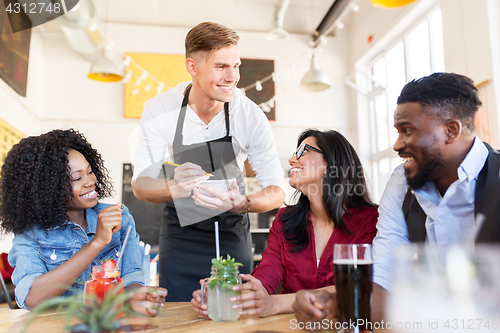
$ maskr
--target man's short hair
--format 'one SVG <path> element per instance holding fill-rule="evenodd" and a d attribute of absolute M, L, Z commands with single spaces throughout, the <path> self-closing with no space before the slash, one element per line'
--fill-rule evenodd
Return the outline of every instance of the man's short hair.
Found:
<path fill-rule="evenodd" d="M 414 102 L 421 104 L 426 112 L 431 115 L 444 121 L 454 118 L 460 119 L 465 129 L 468 129 L 471 133 L 475 133 L 475 113 L 482 104 L 477 94 L 478 91 L 471 79 L 465 76 L 453 73 L 434 73 L 428 76 L 413 80 L 405 85 L 397 101 L 398 105 L 403 103 Z"/>
<path fill-rule="evenodd" d="M 237 45 L 239 38 L 238 34 L 233 30 L 219 24 L 210 22 L 204 22 L 197 25 L 190 30 L 186 36 L 185 42 L 186 58 L 193 57 L 195 53 L 205 52 L 207 57 L 213 52 L 228 46 Z"/>

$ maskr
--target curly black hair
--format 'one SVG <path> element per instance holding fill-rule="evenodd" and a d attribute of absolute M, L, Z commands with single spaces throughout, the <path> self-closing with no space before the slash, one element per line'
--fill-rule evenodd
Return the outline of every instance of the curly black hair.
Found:
<path fill-rule="evenodd" d="M 475 133 L 475 113 L 482 104 L 478 96 L 478 91 L 471 79 L 465 76 L 453 73 L 449 73 L 437 72 L 425 77 L 411 81 L 404 86 L 397 100 L 398 105 L 403 103 L 414 102 L 421 104 L 424 108 L 424 112 L 431 114 L 442 121 L 454 118 L 460 119 L 465 129 L 468 129 L 471 133 Z"/>
<path fill-rule="evenodd" d="M 82 134 L 70 128 L 69 130 L 56 130 L 37 136 L 33 136 L 22 139 L 18 144 L 14 145 L 7 155 L 1 171 L 0 186 L 0 228 L 6 233 L 20 234 L 34 227 L 49 230 L 66 224 L 69 219 L 66 212 L 69 204 L 72 199 L 72 186 L 68 161 L 68 150 L 73 149 L 81 153 L 89 163 L 96 178 L 95 190 L 100 198 L 111 196 L 113 191 L 113 185 L 99 153 L 91 145 Z"/>

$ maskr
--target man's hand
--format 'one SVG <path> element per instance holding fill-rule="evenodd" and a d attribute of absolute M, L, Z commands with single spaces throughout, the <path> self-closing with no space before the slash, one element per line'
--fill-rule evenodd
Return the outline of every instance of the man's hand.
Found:
<path fill-rule="evenodd" d="M 121 227 L 122 215 L 121 204 L 117 203 L 106 208 L 100 211 L 98 215 L 96 230 L 96 233 L 92 241 L 93 243 L 98 244 L 102 247 L 106 246 L 111 242 L 112 236 L 114 233 L 119 231 Z"/>
<path fill-rule="evenodd" d="M 193 198 L 196 203 L 201 206 L 210 209 L 220 211 L 240 212 L 243 208 L 246 202 L 245 196 L 241 195 L 237 184 L 236 179 L 233 178 L 231 184 L 230 189 L 226 192 L 219 191 L 207 185 L 203 184 L 200 185 L 199 188 L 215 196 L 211 197 L 202 194 L 198 189 L 193 189 Z"/>
<path fill-rule="evenodd" d="M 163 288 L 143 287 L 138 289 L 134 295 L 131 300 L 132 309 L 137 312 L 151 317 L 157 316 L 165 301 L 165 297 L 167 296 L 167 290 Z"/>
<path fill-rule="evenodd" d="M 233 290 L 241 290 L 242 294 L 231 298 L 231 302 L 242 302 L 239 304 L 233 303 L 233 308 L 243 309 L 240 312 L 241 315 L 257 315 L 260 317 L 267 317 L 276 314 L 274 307 L 274 300 L 263 286 L 261 281 L 249 274 L 240 274 L 241 279 L 248 282 L 244 284 L 235 286 L 234 285 Z"/>
<path fill-rule="evenodd" d="M 200 166 L 189 162 L 187 162 L 174 169 L 174 181 L 173 185 L 170 185 L 170 190 L 173 200 L 180 198 L 185 198 L 189 196 L 193 190 L 197 188 L 200 182 L 208 179 L 210 177 L 205 173 Z"/>
<path fill-rule="evenodd" d="M 312 322 L 320 322 L 324 319 L 331 320 L 338 316 L 338 309 L 336 295 L 324 290 L 318 289 L 320 290 L 301 290 L 297 292 L 295 301 L 292 306 L 296 317 L 298 321 L 303 323 Z M 310 326 L 314 328 L 314 325 Z"/>

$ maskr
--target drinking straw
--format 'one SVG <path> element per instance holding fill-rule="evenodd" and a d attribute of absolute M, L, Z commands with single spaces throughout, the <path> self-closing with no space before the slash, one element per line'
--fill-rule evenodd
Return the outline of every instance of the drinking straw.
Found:
<path fill-rule="evenodd" d="M 357 269 L 357 246 L 358 245 L 354 244 L 352 246 L 353 257 L 354 263 L 354 269 Z"/>
<path fill-rule="evenodd" d="M 126 247 L 129 236 L 131 231 L 132 225 L 129 225 L 125 236 L 123 244 L 121 250 L 119 254 L 119 256 L 116 267 L 119 267 L 121 262 L 125 247 Z"/>
<path fill-rule="evenodd" d="M 219 233 L 218 222 L 219 221 L 215 221 L 214 223 L 215 229 L 216 252 L 216 258 L 219 260 L 220 256 Z M 220 286 L 216 284 L 215 286 L 216 290 L 216 300 L 218 311 L 218 316 L 221 321 L 222 319 L 221 301 L 220 296 Z"/>
<path fill-rule="evenodd" d="M 218 259 L 220 258 L 220 254 L 219 237 L 219 233 L 218 222 L 216 221 L 214 222 L 215 228 L 215 232 L 216 250 L 216 258 Z"/>

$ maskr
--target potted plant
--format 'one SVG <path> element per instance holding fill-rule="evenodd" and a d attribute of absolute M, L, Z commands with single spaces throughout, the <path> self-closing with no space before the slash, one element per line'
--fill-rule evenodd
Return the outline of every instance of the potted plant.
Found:
<path fill-rule="evenodd" d="M 137 315 L 132 309 L 129 301 L 134 296 L 134 291 L 131 291 L 122 293 L 120 288 L 115 288 L 107 293 L 102 300 L 94 294 L 84 299 L 81 293 L 66 297 L 56 297 L 43 302 L 37 306 L 31 311 L 30 316 L 23 329 L 24 333 L 29 325 L 35 320 L 37 316 L 49 310 L 62 310 L 66 320 L 65 325 L 65 332 L 84 333 L 104 333 L 119 332 L 121 327 L 120 317 L 121 313 L 127 313 Z M 80 323 L 71 326 L 71 320 L 73 317 L 79 319 Z"/>

